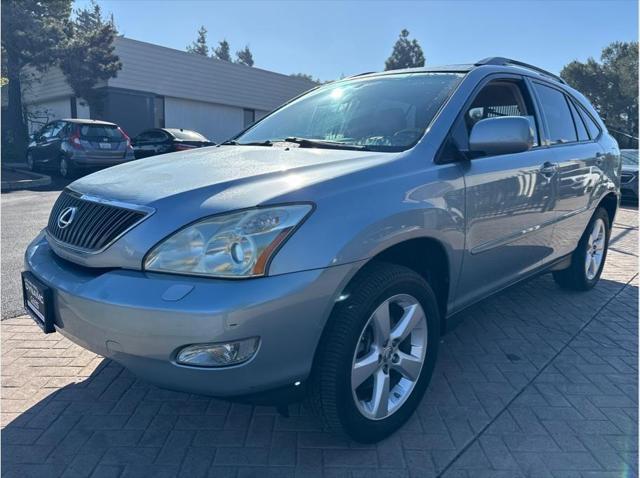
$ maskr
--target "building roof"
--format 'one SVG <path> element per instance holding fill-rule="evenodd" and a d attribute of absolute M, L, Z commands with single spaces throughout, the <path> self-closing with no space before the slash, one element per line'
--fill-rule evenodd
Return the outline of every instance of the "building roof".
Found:
<path fill-rule="evenodd" d="M 215 59 L 124 37 L 117 37 L 114 41 L 115 51 L 123 65 L 117 76 L 98 86 L 105 86 L 157 95 L 265 111 L 270 111 L 292 98 L 317 85 L 306 79 Z M 72 92 L 59 68 L 53 67 L 40 77 L 40 81 L 34 81 L 25 93 L 26 103 L 30 103 L 69 96 Z"/>

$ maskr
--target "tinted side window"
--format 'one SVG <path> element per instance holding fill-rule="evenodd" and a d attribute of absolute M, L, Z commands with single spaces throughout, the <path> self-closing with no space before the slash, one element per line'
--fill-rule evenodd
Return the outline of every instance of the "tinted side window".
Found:
<path fill-rule="evenodd" d="M 553 88 L 535 82 L 534 87 L 540 100 L 543 112 L 548 124 L 550 140 L 551 144 L 559 144 L 577 141 L 577 135 L 573 120 L 566 97 L 562 92 Z"/>
<path fill-rule="evenodd" d="M 601 129 L 588 113 L 584 109 L 581 105 L 578 104 L 578 109 L 583 119 L 592 140 L 599 136 Z"/>
<path fill-rule="evenodd" d="M 164 141 L 168 139 L 168 137 L 164 132 L 158 131 L 152 131 L 148 133 L 148 141 L 155 142 L 160 142 Z"/>
<path fill-rule="evenodd" d="M 40 138 L 47 139 L 51 137 L 51 134 L 53 130 L 54 125 L 55 124 L 51 123 L 42 128 L 39 134 Z"/>
<path fill-rule="evenodd" d="M 61 122 L 57 122 L 53 124 L 53 127 L 51 133 L 51 137 L 59 136 L 61 131 L 65 125 L 65 123 Z"/>
<path fill-rule="evenodd" d="M 586 128 L 582 119 L 577 110 L 575 106 L 571 100 L 569 100 L 569 103 L 578 136 L 578 141 L 587 141 L 590 139 Z"/>

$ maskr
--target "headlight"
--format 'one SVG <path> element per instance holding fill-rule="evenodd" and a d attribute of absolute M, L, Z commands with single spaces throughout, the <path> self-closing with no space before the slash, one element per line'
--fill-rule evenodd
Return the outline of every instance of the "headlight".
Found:
<path fill-rule="evenodd" d="M 170 236 L 154 248 L 147 256 L 144 262 L 144 270 L 221 277 L 252 277 L 264 275 L 269 261 L 279 247 L 311 210 L 312 206 L 308 204 L 297 204 L 265 208 L 258 208 L 206 218 L 181 230 Z"/>

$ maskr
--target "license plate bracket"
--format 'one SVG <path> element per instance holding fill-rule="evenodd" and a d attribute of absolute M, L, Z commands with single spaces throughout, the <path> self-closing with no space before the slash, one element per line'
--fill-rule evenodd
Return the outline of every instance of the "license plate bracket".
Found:
<path fill-rule="evenodd" d="M 24 306 L 28 313 L 45 334 L 51 333 L 55 332 L 54 319 L 52 290 L 40 281 L 29 271 L 24 271 L 22 274 L 22 283 Z"/>

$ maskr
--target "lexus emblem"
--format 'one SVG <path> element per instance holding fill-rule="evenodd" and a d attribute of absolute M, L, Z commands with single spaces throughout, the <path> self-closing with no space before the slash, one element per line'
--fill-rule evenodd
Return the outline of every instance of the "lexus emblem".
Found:
<path fill-rule="evenodd" d="M 63 229 L 69 226 L 72 222 L 77 212 L 77 207 L 67 207 L 60 213 L 57 219 L 57 224 L 60 229 Z"/>

